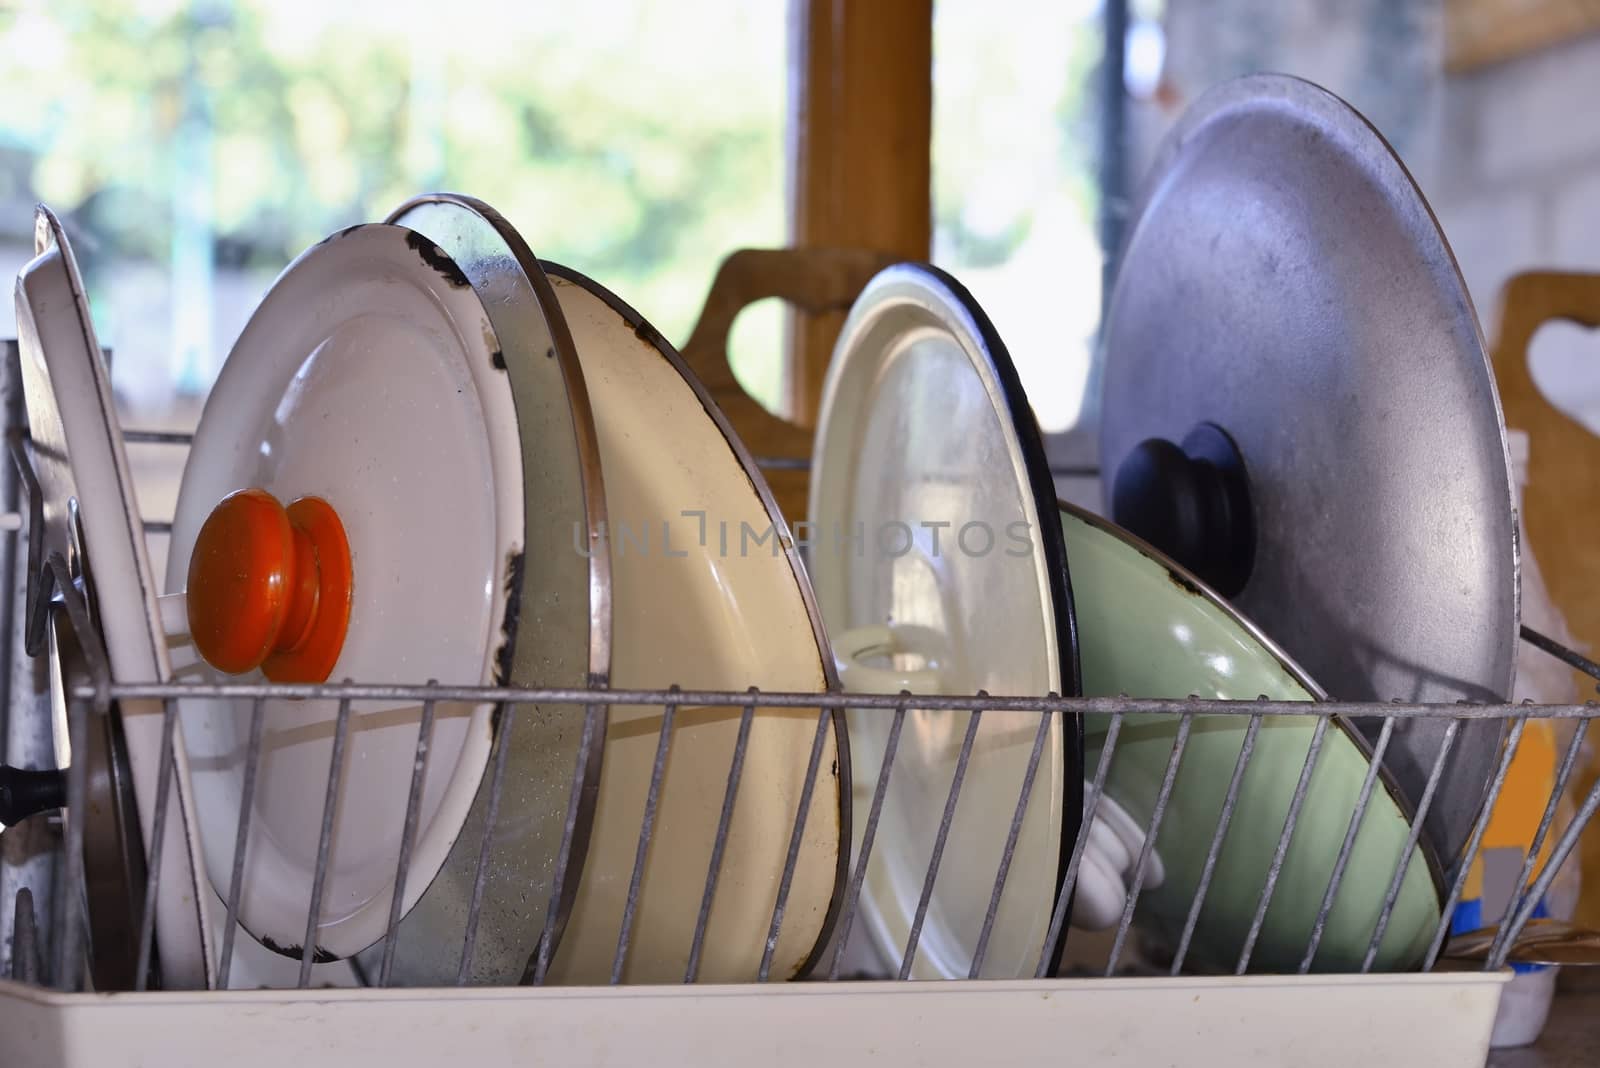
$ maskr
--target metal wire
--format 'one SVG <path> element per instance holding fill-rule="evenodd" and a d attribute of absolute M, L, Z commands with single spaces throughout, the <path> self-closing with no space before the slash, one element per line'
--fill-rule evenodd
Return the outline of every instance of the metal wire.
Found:
<path fill-rule="evenodd" d="M 664 705 L 672 700 L 684 705 L 733 708 L 747 705 L 753 692 L 763 707 L 894 711 L 900 698 L 896 695 L 765 691 L 754 688 L 746 691 L 607 690 L 583 688 L 545 688 L 368 684 L 112 683 L 101 689 L 83 684 L 72 688 L 71 696 L 84 698 L 137 699 L 191 698 L 243 700 L 257 698 L 302 700 L 421 701 L 426 699 L 479 704 L 505 701 L 526 704 Z M 1511 719 L 1526 713 L 1526 706 L 1507 702 L 1439 705 L 1419 702 L 1383 704 L 1332 701 L 1276 700 L 1271 701 L 1102 697 L 914 695 L 917 708 L 929 711 L 1048 711 L 1087 716 L 1176 716 L 1192 714 L 1296 716 L 1309 718 L 1393 716 L 1398 720 L 1452 718 L 1466 721 Z M 1537 705 L 1538 716 L 1549 719 L 1586 719 L 1600 717 L 1600 703 Z"/>
<path fill-rule="evenodd" d="M 843 955 L 848 943 L 867 868 L 872 852 L 907 710 L 904 691 L 899 704 L 894 711 L 862 839 L 841 911 L 835 948 L 828 975 L 829 980 L 838 980 Z"/>
<path fill-rule="evenodd" d="M 588 705 L 585 709 L 584 722 L 552 882 L 552 889 L 539 942 L 534 953 L 532 982 L 539 986 L 545 981 L 552 959 L 566 887 L 577 828 L 580 804 L 585 785 L 584 769 L 588 767 L 594 746 L 603 743 L 603 722 L 598 705 Z"/>
<path fill-rule="evenodd" d="M 1451 720 L 1447 727 L 1427 783 L 1411 824 L 1406 842 L 1399 858 L 1360 970 L 1364 973 L 1369 972 L 1378 954 L 1405 877 L 1413 861 L 1415 851 L 1460 727 L 1459 721 Z"/>
<path fill-rule="evenodd" d="M 1055 966 L 1055 961 L 1077 877 L 1121 729 L 1122 725 L 1122 713 L 1112 713 L 1093 781 L 1085 798 L 1079 829 L 1063 876 L 1035 974 L 1035 978 L 1045 978 Z"/>
<path fill-rule="evenodd" d="M 782 873 L 768 936 L 758 971 L 758 982 L 767 982 L 778 942 L 786 906 L 802 844 L 804 830 L 811 805 L 822 756 L 832 723 L 832 714 L 823 710 L 819 715 L 810 756 Z"/>
<path fill-rule="evenodd" d="M 1170 974 L 1176 976 L 1180 973 L 1200 917 L 1211 883 L 1224 841 L 1234 813 L 1240 788 L 1264 719 L 1258 714 L 1251 717 L 1246 730 L 1202 871 L 1170 969 Z"/>
<path fill-rule="evenodd" d="M 1457 872 L 1441 912 L 1434 936 L 1422 965 L 1423 971 L 1431 971 L 1437 961 L 1452 927 L 1454 909 L 1459 902 L 1475 858 L 1521 740 L 1527 720 L 1525 716 L 1514 721 L 1506 741 L 1502 755 L 1470 838 L 1457 864 Z"/>
<path fill-rule="evenodd" d="M 1505 966 L 1506 959 L 1517 937 L 1549 890 L 1551 884 L 1577 844 L 1579 837 L 1600 806 L 1600 778 L 1591 788 L 1575 817 L 1565 830 L 1552 853 L 1508 926 L 1510 934 L 1498 951 L 1490 953 L 1489 970 L 1498 970 Z"/>
<path fill-rule="evenodd" d="M 1290 847 L 1298 816 L 1305 799 L 1329 722 L 1326 717 L 1317 721 L 1297 785 L 1265 879 L 1264 885 L 1236 967 L 1236 974 L 1242 975 L 1247 971 L 1250 959 L 1268 913 L 1285 858 Z"/>
<path fill-rule="evenodd" d="M 1053 715 L 1047 711 L 1042 714 L 1021 786 L 1018 799 L 1001 857 L 986 913 L 969 972 L 969 978 L 979 978 L 1020 833 L 1032 795 L 1034 784 Z"/>
<path fill-rule="evenodd" d="M 651 776 L 647 791 L 634 863 L 621 920 L 617 947 L 609 980 L 613 985 L 621 983 L 626 963 L 632 929 L 637 907 L 645 865 L 648 858 L 664 771 L 670 746 L 677 709 L 676 703 L 667 703 L 664 709 Z"/>
<path fill-rule="evenodd" d="M 157 791 L 151 841 L 147 844 L 148 856 L 147 881 L 139 939 L 138 960 L 135 978 L 135 990 L 142 991 L 147 986 L 154 945 L 154 935 L 159 883 L 166 825 L 171 805 L 175 759 L 174 741 L 178 709 L 176 700 L 168 699 L 163 702 L 163 717 Z M 83 750 L 74 750 L 74 766 L 83 762 L 76 756 Z"/>
<path fill-rule="evenodd" d="M 791 708 L 790 695 L 815 709 L 821 706 L 803 784 L 793 818 L 782 869 L 778 872 L 778 891 L 767 932 L 758 979 L 769 979 L 778 943 L 783 933 L 789 892 L 795 878 L 805 834 L 805 821 L 810 809 L 831 720 L 829 706 L 846 705 L 854 715 L 873 714 L 887 703 L 892 717 L 883 762 L 878 768 L 873 800 L 862 831 L 862 845 L 854 859 L 838 922 L 838 940 L 827 975 L 837 977 L 853 920 L 859 911 L 866 871 L 884 807 L 908 704 L 937 705 L 951 700 L 908 695 L 764 694 L 758 692 L 702 694 L 672 689 L 662 692 L 664 714 L 640 827 L 638 845 L 611 976 L 616 983 L 625 977 L 630 938 L 643 890 L 643 872 L 649 856 L 665 770 L 671 749 L 678 703 L 687 699 L 716 708 L 738 702 L 742 705 L 739 735 L 732 755 L 720 819 L 712 843 L 712 852 L 685 979 L 695 981 L 725 857 L 757 704 Z M 1086 792 L 1083 820 L 1065 867 L 1045 945 L 1041 947 L 1041 969 L 1048 971 L 1051 948 L 1058 945 L 1076 878 L 1082 864 L 1089 831 L 1117 751 L 1117 744 L 1126 715 L 1177 713 L 1178 728 L 1146 830 L 1146 839 L 1134 869 L 1106 966 L 1108 974 L 1118 967 L 1134 925 L 1139 897 L 1166 812 L 1172 802 L 1195 715 L 1224 716 L 1248 710 L 1239 751 L 1171 967 L 1173 974 L 1181 972 L 1190 944 L 1200 928 L 1206 899 L 1265 717 L 1277 714 L 1278 702 L 1204 702 L 1193 698 L 1183 701 L 1144 701 L 1116 700 L 1094 776 Z M 403 912 L 403 899 L 420 818 L 420 798 L 431 750 L 429 742 L 434 720 L 435 701 L 453 696 L 533 695 L 545 698 L 581 694 L 588 699 L 586 707 L 599 707 L 625 701 L 637 703 L 652 694 L 621 691 L 512 691 L 489 688 L 429 687 L 366 687 L 344 684 L 313 688 L 314 695 L 341 694 L 337 717 L 310 906 L 307 916 L 307 941 L 301 952 L 301 984 L 306 983 L 317 954 L 314 935 L 333 845 L 334 816 L 341 787 L 353 701 L 382 693 L 426 692 L 430 697 L 424 701 L 397 864 L 395 886 L 385 938 L 384 964 L 378 973 L 378 985 L 386 985 L 394 961 L 396 931 Z M 968 975 L 980 974 L 1043 754 L 1054 711 L 1075 708 L 1098 709 L 1104 699 L 1036 698 L 994 698 L 981 694 L 964 700 L 971 708 L 927 867 L 923 874 L 922 891 L 897 972 L 908 978 L 915 965 L 921 931 L 931 911 L 932 893 L 943 861 L 956 846 L 952 830 L 967 778 L 972 772 L 974 745 L 986 709 L 1020 705 L 1043 706 L 1026 770 L 1012 810 L 994 882 L 990 884 L 988 907 Z M 1343 840 L 1327 883 L 1300 969 L 1307 970 L 1314 962 L 1321 935 L 1338 898 L 1377 781 L 1379 765 L 1387 753 L 1397 720 L 1424 715 L 1452 717 L 1410 832 L 1406 848 L 1394 870 L 1363 968 L 1372 967 L 1418 842 L 1427 811 L 1433 803 L 1461 723 L 1483 709 L 1501 706 L 1419 706 L 1413 710 L 1401 705 L 1385 722 L 1355 804 L 1347 818 Z M 250 739 L 246 749 L 240 813 L 236 817 L 233 868 L 227 891 L 227 922 L 222 941 L 220 982 L 226 984 L 235 947 L 237 913 L 250 830 L 251 799 L 259 783 L 264 701 L 285 691 L 297 694 L 306 688 L 259 686 L 246 689 L 252 694 Z M 1237 966 L 1246 970 L 1269 913 L 1278 877 L 1288 856 L 1329 722 L 1328 706 L 1310 706 L 1319 716 L 1273 856 Z M 1468 847 L 1468 858 L 1479 847 L 1486 826 L 1487 812 L 1499 795 L 1530 710 L 1524 706 L 1503 706 L 1513 711 L 1511 731 Z M 123 686 L 108 684 L 98 687 L 75 687 L 73 708 L 84 710 L 83 697 L 92 694 L 107 702 L 125 693 L 136 699 L 174 690 L 185 695 L 214 692 L 220 687 L 179 684 L 171 686 Z M 512 706 L 508 703 L 502 710 L 503 720 L 491 761 L 489 827 L 494 826 L 504 782 Z M 458 981 L 468 982 L 489 857 L 481 855 L 465 934 Z M 1513 941 L 1545 884 L 1537 880 L 1509 911 L 1509 922 L 1503 924 L 1505 945 Z M 170 698 L 163 702 L 166 787 L 158 796 L 171 796 L 176 701 Z M 1554 807 L 1549 807 L 1524 867 L 1522 882 L 1531 871 L 1543 842 L 1554 823 Z M 1565 750 L 1557 785 L 1558 792 L 1571 780 L 1581 735 Z M 153 916 L 156 882 L 152 874 L 146 905 L 147 954 L 153 951 Z M 1448 915 L 1437 930 L 1426 962 L 1431 966 L 1441 953 Z M 159 846 L 165 836 L 159 830 L 150 848 L 153 870 L 159 872 Z M 1445 908 L 1446 915 L 1459 897 L 1462 885 L 1459 872 Z M 1292 713 L 1305 714 L 1306 702 L 1293 702 Z M 1592 706 L 1572 706 L 1590 716 L 1596 711 Z M 524 707 L 523 714 L 538 714 L 537 707 Z M 1565 855 L 1558 849 L 1551 862 Z M 1370 715 L 1372 706 L 1358 706 Z M 158 805 L 158 818 L 167 815 Z"/>
<path fill-rule="evenodd" d="M 1521 897 L 1548 834 L 1578 758 L 1586 734 L 1589 721 L 1579 721 L 1565 752 L 1535 835 L 1528 847 L 1519 874 L 1512 884 L 1512 896 L 1501 919 L 1501 923 L 1490 952 L 1491 959 L 1509 940 L 1511 928 L 1505 921 L 1514 915 L 1521 902 Z"/>
<path fill-rule="evenodd" d="M 913 964 L 956 809 L 982 715 L 981 710 L 975 710 L 970 715 L 955 767 L 918 902 L 900 966 L 898 978 L 903 980 L 909 977 Z"/>
<path fill-rule="evenodd" d="M 217 982 L 218 988 L 227 989 L 234 947 L 240 894 L 242 887 L 249 827 L 254 805 L 254 796 L 261 753 L 265 702 L 258 698 L 251 702 L 252 707 L 230 879 L 226 902 L 225 921 Z"/>
<path fill-rule="evenodd" d="M 686 984 L 696 981 L 710 914 L 721 870 L 724 853 L 739 788 L 755 707 L 754 703 L 746 703 L 743 708 L 720 815 L 713 842 L 711 857 L 684 978 Z"/>
<path fill-rule="evenodd" d="M 456 985 L 464 985 L 470 975 L 475 953 L 479 922 L 490 864 L 489 859 L 496 829 L 510 751 L 509 740 L 513 724 L 514 705 L 501 704 L 495 707 L 495 718 L 499 725 L 495 738 L 488 800 L 466 920 L 462 952 L 458 965 Z"/>
<path fill-rule="evenodd" d="M 1109 977 L 1114 974 L 1129 932 L 1151 855 L 1154 848 L 1188 740 L 1192 724 L 1192 715 L 1185 714 L 1180 720 L 1161 785 L 1146 829 L 1145 836 L 1133 874 L 1104 974 Z"/>
<path fill-rule="evenodd" d="M 423 701 L 418 728 L 417 742 L 404 819 L 394 886 L 386 928 L 378 985 L 385 988 L 390 984 L 398 943 L 398 930 L 401 918 L 408 874 L 419 826 L 421 801 L 427 761 L 432 739 L 436 709 L 434 700 Z"/>
<path fill-rule="evenodd" d="M 1368 765 L 1367 771 L 1332 871 L 1308 941 L 1306 950 L 1298 969 L 1300 974 L 1308 974 L 1314 961 L 1356 840 L 1362 827 L 1379 771 L 1393 733 L 1394 720 L 1385 719 Z"/>
<path fill-rule="evenodd" d="M 318 954 L 316 935 L 326 881 L 340 785 L 343 777 L 344 753 L 348 737 L 351 713 L 351 699 L 340 700 L 338 709 L 317 851 L 317 857 L 308 907 L 304 941 L 300 948 L 300 966 L 297 986 L 302 989 L 309 987 L 312 967 Z"/>

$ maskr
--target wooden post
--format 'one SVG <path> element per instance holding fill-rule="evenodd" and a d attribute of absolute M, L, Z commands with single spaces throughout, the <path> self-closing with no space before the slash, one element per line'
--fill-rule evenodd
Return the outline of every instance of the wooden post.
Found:
<path fill-rule="evenodd" d="M 791 36 L 796 50 L 791 65 L 791 143 L 792 243 L 797 247 L 845 247 L 884 253 L 897 259 L 927 260 L 931 245 L 932 0 L 793 0 Z M 786 405 L 790 417 L 803 425 L 813 425 L 831 350 L 843 321 L 842 312 L 815 315 L 796 313 L 791 339 Z"/>

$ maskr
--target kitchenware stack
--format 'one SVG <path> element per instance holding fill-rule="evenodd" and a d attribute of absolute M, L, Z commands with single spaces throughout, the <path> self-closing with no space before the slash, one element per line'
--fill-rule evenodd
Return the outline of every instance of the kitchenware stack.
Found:
<path fill-rule="evenodd" d="M 1132 215 L 1102 333 L 1101 467 L 1109 518 L 1060 501 L 1028 398 L 998 329 L 957 279 L 924 264 L 889 265 L 860 290 L 834 349 L 814 438 L 805 529 L 784 522 L 757 464 L 681 356 L 624 300 L 572 268 L 540 261 L 507 219 L 469 196 L 430 194 L 310 248 L 281 274 L 248 322 L 207 399 L 182 479 L 164 582 L 152 575 L 108 380 L 68 240 L 47 211 L 17 291 L 22 359 L 42 520 L 38 569 L 97 631 L 117 681 L 209 684 L 205 697 L 122 702 L 98 757 L 119 817 L 94 836 L 158 867 L 153 916 L 160 983 L 172 987 L 322 982 L 404 986 L 726 982 L 836 975 L 851 947 L 900 978 L 1024 978 L 1061 969 L 1071 929 L 1114 931 L 1108 971 L 1136 931 L 1147 961 L 1177 971 L 1409 970 L 1431 963 L 1502 748 L 1500 721 L 1273 713 L 974 710 L 926 699 L 992 695 L 1298 702 L 1503 700 L 1510 693 L 1519 620 L 1516 522 L 1503 419 L 1474 312 L 1444 238 L 1415 185 L 1379 135 L 1339 99 L 1295 79 L 1256 76 L 1217 88 L 1168 136 Z M 90 898 L 96 939 L 145 887 L 134 877 Z M 679 704 L 615 704 L 595 694 L 683 688 Z M 793 698 L 728 705 L 692 697 L 749 688 Z M 840 690 L 880 696 L 846 712 L 804 702 Z M 64 632 L 55 643 L 63 673 L 85 657 Z M 339 679 L 370 687 L 356 700 L 313 689 Z M 566 696 L 532 703 L 514 695 L 538 687 Z M 429 680 L 438 697 L 395 691 Z"/>

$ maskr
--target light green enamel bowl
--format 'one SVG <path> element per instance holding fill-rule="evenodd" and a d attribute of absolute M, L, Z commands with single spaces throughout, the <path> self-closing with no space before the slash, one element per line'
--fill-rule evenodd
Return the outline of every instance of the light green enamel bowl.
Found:
<path fill-rule="evenodd" d="M 1184 569 L 1121 529 L 1063 502 L 1061 514 L 1076 605 L 1084 695 L 1166 698 L 1317 700 L 1323 693 L 1281 650 Z M 1233 971 L 1241 954 L 1315 729 L 1315 717 L 1265 716 L 1185 961 L 1191 970 Z M 1295 972 L 1303 958 L 1369 766 L 1370 750 L 1351 724 L 1336 718 L 1327 730 L 1270 907 L 1250 961 L 1250 971 Z M 1194 720 L 1156 843 L 1165 879 L 1142 893 L 1135 920 L 1141 931 L 1172 948 L 1178 945 L 1249 723 L 1244 716 L 1205 715 Z M 1313 963 L 1314 971 L 1359 970 L 1408 836 L 1411 813 L 1384 772 L 1379 775 Z M 1147 827 L 1178 729 L 1179 716 L 1125 716 L 1104 790 L 1143 826 Z M 1419 847 L 1414 850 L 1373 966 L 1380 970 L 1405 970 L 1420 965 L 1440 917 L 1443 888 L 1438 865 Z M 1087 770 L 1097 766 L 1110 718 L 1096 715 L 1086 722 Z"/>

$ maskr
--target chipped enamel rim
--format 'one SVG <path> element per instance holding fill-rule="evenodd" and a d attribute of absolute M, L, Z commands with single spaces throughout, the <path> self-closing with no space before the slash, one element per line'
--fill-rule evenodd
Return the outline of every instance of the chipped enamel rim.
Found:
<path fill-rule="evenodd" d="M 370 223 L 343 230 L 303 253 L 280 275 L 247 324 L 208 399 L 186 464 L 173 523 L 166 589 L 181 591 L 198 527 L 238 473 L 237 453 L 275 419 L 292 381 L 314 351 L 357 318 L 385 321 L 368 302 L 337 298 L 320 262 L 327 253 L 371 256 L 384 266 L 357 283 L 406 285 L 425 295 L 431 307 L 419 321 L 453 347 L 476 396 L 483 433 L 481 460 L 492 479 L 482 500 L 493 502 L 482 593 L 484 632 L 478 668 L 446 683 L 492 683 L 515 642 L 515 621 L 523 596 L 520 561 L 525 542 L 524 455 L 499 345 L 481 302 L 458 266 L 425 236 L 404 227 Z M 306 794 L 302 807 L 320 809 L 327 790 L 327 742 L 319 738 L 321 756 L 299 769 L 293 787 L 271 781 L 271 764 L 263 761 L 237 919 L 266 948 L 299 959 L 305 935 L 313 865 L 301 852 L 302 818 L 291 814 L 296 849 L 286 852 L 260 818 L 265 790 Z M 424 896 L 452 848 L 482 780 L 500 719 L 491 705 L 453 706 L 439 703 L 429 777 L 448 775 L 418 833 L 404 892 L 403 912 Z M 353 850 L 375 835 L 398 839 L 416 743 L 414 728 L 367 732 L 362 721 L 376 707 L 356 709 L 347 745 L 339 828 Z M 421 634 L 437 640 L 442 626 L 461 626 L 458 615 L 419 627 L 415 614 L 400 618 L 400 605 L 364 596 L 362 549 L 379 545 L 385 479 L 365 476 L 374 489 L 366 502 L 331 500 L 350 533 L 355 577 L 351 631 L 332 678 L 360 675 L 363 681 L 418 682 L 410 658 L 397 648 L 378 671 L 359 666 L 362 650 Z M 314 960 L 325 961 L 352 955 L 384 937 L 394 885 L 394 854 L 341 867 L 336 832 L 320 919 L 314 934 Z M 196 795 L 210 795 L 213 827 L 203 837 L 207 870 L 218 896 L 228 893 L 243 758 L 230 752 L 220 771 L 195 770 Z M 187 700 L 181 704 L 192 760 L 209 723 L 242 735 L 250 703 Z M 266 752 L 273 753 L 275 720 L 286 719 L 331 738 L 335 703 L 268 702 Z M 349 826 L 355 773 L 393 786 L 398 805 L 364 825 Z M 454 719 L 460 743 L 441 741 L 440 731 Z M 363 603 L 370 614 L 365 645 L 357 637 Z M 358 525 L 364 512 L 374 517 L 364 539 Z M 382 768 L 368 772 L 367 756 L 385 761 Z M 279 338 L 294 329 L 304 333 L 291 342 Z M 390 869 L 386 879 L 374 874 L 381 863 Z M 460 648 L 476 639 L 467 627 Z M 351 403 L 347 392 L 334 403 Z"/>

